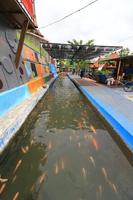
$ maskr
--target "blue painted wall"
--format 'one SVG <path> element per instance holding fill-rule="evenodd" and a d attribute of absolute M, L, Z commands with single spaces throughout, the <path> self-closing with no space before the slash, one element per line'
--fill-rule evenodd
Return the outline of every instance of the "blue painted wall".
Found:
<path fill-rule="evenodd" d="M 29 93 L 28 86 L 26 85 L 22 85 L 24 86 L 17 87 L 15 88 L 2 93 L 0 93 L 0 117 L 7 113 L 10 110 L 24 100 L 30 96 L 30 91 Z"/>

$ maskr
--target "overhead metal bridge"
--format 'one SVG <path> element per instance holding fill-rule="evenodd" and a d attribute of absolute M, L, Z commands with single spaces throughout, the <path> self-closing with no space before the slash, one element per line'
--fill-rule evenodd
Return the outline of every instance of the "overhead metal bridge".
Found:
<path fill-rule="evenodd" d="M 121 46 L 111 46 L 93 45 L 95 46 L 81 45 L 65 44 L 59 43 L 43 43 L 43 47 L 49 54 L 52 58 L 61 59 L 73 59 L 78 60 L 82 59 L 86 60 L 90 60 L 108 53 L 114 52 L 121 49 L 123 47 Z"/>

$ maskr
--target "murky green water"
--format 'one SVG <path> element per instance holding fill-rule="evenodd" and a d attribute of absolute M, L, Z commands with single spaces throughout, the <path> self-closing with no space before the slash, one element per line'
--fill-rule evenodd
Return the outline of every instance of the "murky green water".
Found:
<path fill-rule="evenodd" d="M 80 93 L 69 79 L 65 78 L 56 81 L 43 100 L 39 104 L 28 121 L 18 134 L 9 148 L 8 154 L 0 166 L 0 173 L 3 178 L 9 180 L 0 184 L 0 199 L 5 200 L 133 200 L 133 169 L 127 159 L 121 151 L 108 132 L 102 121 L 92 109 L 85 98 Z"/>

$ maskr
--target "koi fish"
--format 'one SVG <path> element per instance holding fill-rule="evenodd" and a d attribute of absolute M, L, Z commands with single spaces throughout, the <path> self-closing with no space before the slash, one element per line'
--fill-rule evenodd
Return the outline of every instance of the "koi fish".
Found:
<path fill-rule="evenodd" d="M 102 172 L 105 178 L 107 179 L 107 173 L 105 169 L 106 168 L 102 168 Z"/>
<path fill-rule="evenodd" d="M 22 159 L 21 161 L 20 159 L 16 165 L 15 170 L 14 168 L 13 175 L 15 173 L 22 163 Z"/>
<path fill-rule="evenodd" d="M 55 166 L 55 174 L 57 175 L 59 172 L 59 168 L 57 163 Z"/>
<path fill-rule="evenodd" d="M 51 150 L 52 149 L 52 145 L 51 140 L 48 145 L 48 149 Z"/>
<path fill-rule="evenodd" d="M 31 147 L 34 142 L 34 140 L 31 140 L 30 145 L 31 143 Z"/>
<path fill-rule="evenodd" d="M 25 154 L 28 152 L 29 148 L 27 145 L 26 148 L 22 147 L 21 146 L 21 151 Z"/>
<path fill-rule="evenodd" d="M 90 159 L 94 167 L 96 167 L 94 159 L 91 155 L 90 158 Z"/>
<path fill-rule="evenodd" d="M 90 127 L 90 128 L 92 132 L 96 134 L 96 130 L 92 124 Z"/>
<path fill-rule="evenodd" d="M 6 183 L 5 183 L 1 186 L 0 191 L 0 193 L 1 195 L 4 190 L 6 186 Z"/>
<path fill-rule="evenodd" d="M 82 168 L 82 174 L 85 179 L 86 177 L 86 172 L 85 168 Z"/>
<path fill-rule="evenodd" d="M 15 175 L 12 180 L 12 183 L 14 183 L 17 177 L 16 175 Z"/>
<path fill-rule="evenodd" d="M 44 180 L 45 180 L 47 172 L 44 172 L 40 178 L 39 181 L 39 182 L 41 185 Z"/>
<path fill-rule="evenodd" d="M 95 138 L 92 139 L 92 144 L 93 144 L 96 150 L 98 150 L 98 146 L 97 142 Z"/>
<path fill-rule="evenodd" d="M 103 185 L 99 185 L 98 189 L 99 193 L 100 197 L 101 196 L 103 191 L 102 186 Z"/>
<path fill-rule="evenodd" d="M 32 192 L 33 192 L 35 185 L 33 184 L 30 190 Z"/>
<path fill-rule="evenodd" d="M 0 178 L 0 182 L 3 183 L 7 182 L 8 180 L 9 179 L 5 179 L 1 178 L 1 175 Z"/>
<path fill-rule="evenodd" d="M 64 162 L 65 161 L 61 160 L 61 167 L 63 171 L 65 167 Z"/>
<path fill-rule="evenodd" d="M 79 121 L 77 128 L 83 128 L 83 124 L 80 122 Z"/>
<path fill-rule="evenodd" d="M 116 184 L 112 184 L 112 187 L 115 193 L 118 193 L 117 189 L 115 185 Z"/>
<path fill-rule="evenodd" d="M 47 159 L 47 154 L 45 155 L 44 156 L 41 160 L 42 161 L 46 159 Z"/>
<path fill-rule="evenodd" d="M 12 200 L 17 200 L 17 199 L 19 196 L 19 192 L 17 192 L 14 196 Z"/>

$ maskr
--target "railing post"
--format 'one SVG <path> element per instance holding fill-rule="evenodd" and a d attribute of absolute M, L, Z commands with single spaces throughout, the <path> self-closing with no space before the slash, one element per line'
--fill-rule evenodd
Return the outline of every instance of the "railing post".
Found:
<path fill-rule="evenodd" d="M 16 68 L 18 68 L 20 60 L 21 55 L 24 42 L 26 32 L 28 28 L 29 21 L 25 21 L 23 25 L 22 30 L 20 36 L 18 47 L 15 60 Z"/>

